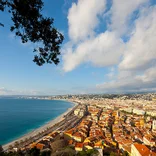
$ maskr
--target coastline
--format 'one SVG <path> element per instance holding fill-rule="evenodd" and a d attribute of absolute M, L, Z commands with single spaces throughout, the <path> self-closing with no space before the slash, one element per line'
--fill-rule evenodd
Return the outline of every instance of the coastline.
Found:
<path fill-rule="evenodd" d="M 61 100 L 69 102 L 73 104 L 69 109 L 68 107 L 68 110 L 62 114 L 61 114 L 55 118 L 51 120 L 47 123 L 40 127 L 30 132 L 29 132 L 22 136 L 6 144 L 2 145 L 3 149 L 6 150 L 7 150 L 10 145 L 15 145 L 13 144 L 17 141 L 20 142 L 22 140 L 26 140 L 24 139 L 32 137 L 34 136 L 41 132 L 42 132 L 48 128 L 53 126 L 63 120 L 65 115 L 66 115 L 72 111 L 74 110 L 74 108 L 79 104 L 77 103 L 69 100 L 63 99 L 57 99 L 61 101 Z M 56 98 L 55 100 L 57 100 Z"/>

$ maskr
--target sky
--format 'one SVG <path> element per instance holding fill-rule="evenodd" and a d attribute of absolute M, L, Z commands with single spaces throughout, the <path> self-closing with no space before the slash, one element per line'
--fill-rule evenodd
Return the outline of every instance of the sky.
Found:
<path fill-rule="evenodd" d="M 156 92 L 156 0 L 44 0 L 44 7 L 43 12 L 44 16 L 50 17 L 54 17 L 54 26 L 64 35 L 65 39 L 61 47 L 61 54 L 60 59 L 61 61 L 59 65 L 47 64 L 41 67 L 38 66 L 32 61 L 34 56 L 33 49 L 37 44 L 28 43 L 24 44 L 9 30 L 12 22 L 8 13 L 4 12 L 0 12 L 0 19 L 1 23 L 4 23 L 5 27 L 0 27 L 0 95 L 51 95 L 74 94 L 115 93 L 148 92 Z"/>

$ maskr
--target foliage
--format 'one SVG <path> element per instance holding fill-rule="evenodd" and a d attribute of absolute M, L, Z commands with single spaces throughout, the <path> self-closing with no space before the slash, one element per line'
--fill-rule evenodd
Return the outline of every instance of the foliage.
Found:
<path fill-rule="evenodd" d="M 53 63 L 57 65 L 59 61 L 58 55 L 60 55 L 60 44 L 62 44 L 64 38 L 62 34 L 53 26 L 54 20 L 53 18 L 45 17 L 41 14 L 41 12 L 43 8 L 44 3 L 40 0 L 0 0 L 0 11 L 7 11 L 11 14 L 11 18 L 13 22 L 13 26 L 11 26 L 10 30 L 15 32 L 16 36 L 20 37 L 23 43 L 27 43 L 29 41 L 33 43 L 36 43 L 40 46 L 34 49 L 35 54 L 36 53 L 33 60 L 36 64 L 40 66 L 46 63 Z M 4 26 L 4 24 L 0 23 L 0 26 Z"/>
<path fill-rule="evenodd" d="M 13 146 L 11 145 L 9 145 L 8 149 L 9 151 L 13 149 Z"/>
<path fill-rule="evenodd" d="M 67 141 L 63 139 L 59 139 L 61 140 L 57 140 L 51 143 L 51 147 L 53 152 L 57 151 L 58 150 L 67 146 Z"/>
<path fill-rule="evenodd" d="M 19 142 L 17 140 L 14 144 L 14 147 L 18 148 L 17 147 L 19 146 Z"/>
<path fill-rule="evenodd" d="M 26 154 L 25 152 L 23 153 L 24 152 L 20 150 L 16 151 L 13 151 L 0 153 L 0 156 L 50 156 L 50 154 L 48 155 L 41 155 L 43 154 L 39 152 L 41 151 L 35 147 L 36 148 L 29 149 L 31 150 L 26 151 Z"/>
<path fill-rule="evenodd" d="M 66 148 L 60 149 L 60 150 L 55 152 L 55 153 L 52 154 L 52 156 L 62 156 L 60 155 L 67 156 L 75 156 L 76 154 L 75 150 L 71 148 L 67 147 Z"/>
<path fill-rule="evenodd" d="M 117 156 L 120 155 L 116 153 L 118 152 L 110 148 L 105 148 L 103 152 L 103 155 L 106 156 Z"/>
<path fill-rule="evenodd" d="M 27 156 L 39 156 L 40 154 L 40 150 L 35 147 L 31 149 L 27 152 Z"/>
<path fill-rule="evenodd" d="M 3 155 L 1 156 L 24 156 L 24 154 L 20 151 L 14 152 L 16 151 L 11 151 L 7 153 L 3 153 Z"/>
<path fill-rule="evenodd" d="M 132 121 L 130 123 L 132 127 L 135 127 L 135 123 L 136 122 Z"/>
<path fill-rule="evenodd" d="M 77 153 L 77 156 L 91 156 L 98 153 L 98 151 L 94 149 L 90 149 L 86 151 L 84 151 L 84 150 Z"/>
<path fill-rule="evenodd" d="M 44 150 L 46 151 L 42 151 L 40 154 L 40 156 L 51 156 L 51 151 L 49 150 Z"/>
<path fill-rule="evenodd" d="M 112 153 L 111 151 L 110 156 L 117 156 L 117 154 L 113 152 Z"/>
<path fill-rule="evenodd" d="M 95 154 L 99 153 L 98 152 L 98 151 L 94 149 L 90 149 L 88 150 L 87 151 L 87 155 L 89 156 Z"/>
<path fill-rule="evenodd" d="M 123 156 L 129 156 L 128 152 L 126 151 L 124 151 L 123 154 Z"/>
<path fill-rule="evenodd" d="M 103 152 L 104 156 L 110 156 L 110 152 L 109 151 L 105 151 Z"/>
<path fill-rule="evenodd" d="M 86 156 L 87 155 L 86 151 L 81 151 L 77 153 L 77 156 Z"/>

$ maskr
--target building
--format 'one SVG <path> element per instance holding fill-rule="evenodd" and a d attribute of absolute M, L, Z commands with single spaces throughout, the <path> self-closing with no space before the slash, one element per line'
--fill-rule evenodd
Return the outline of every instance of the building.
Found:
<path fill-rule="evenodd" d="M 149 148 L 146 148 L 148 147 L 142 144 L 134 143 L 136 144 L 132 144 L 131 147 L 131 156 L 156 156 L 156 153 L 151 151 Z"/>
<path fill-rule="evenodd" d="M 85 111 L 84 110 L 80 110 L 79 115 L 81 117 L 83 117 L 85 115 Z"/>
<path fill-rule="evenodd" d="M 76 151 L 82 151 L 83 149 L 83 143 L 76 143 L 75 148 Z"/>
<path fill-rule="evenodd" d="M 137 108 L 133 109 L 133 113 L 139 115 L 144 115 L 145 113 L 145 111 L 140 109 L 135 109 Z"/>
<path fill-rule="evenodd" d="M 155 140 L 153 136 L 149 134 L 148 134 L 143 137 L 143 141 L 145 145 L 154 146 L 156 145 L 156 144 Z"/>
<path fill-rule="evenodd" d="M 77 132 L 73 134 L 73 139 L 77 141 L 77 142 L 81 142 L 85 139 L 84 138 L 81 134 L 82 133 Z"/>
<path fill-rule="evenodd" d="M 155 131 L 156 131 L 156 120 L 153 120 L 152 126 L 152 130 Z"/>
<path fill-rule="evenodd" d="M 74 112 L 75 115 L 78 115 L 80 111 L 80 109 L 75 109 Z"/>

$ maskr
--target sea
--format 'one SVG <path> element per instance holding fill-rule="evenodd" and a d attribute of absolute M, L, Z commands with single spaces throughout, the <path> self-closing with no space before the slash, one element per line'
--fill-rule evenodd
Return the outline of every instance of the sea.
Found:
<path fill-rule="evenodd" d="M 0 145 L 3 145 L 8 143 L 40 127 L 59 116 L 65 112 L 74 105 L 73 104 L 73 103 L 65 101 L 59 100 L 49 100 L 31 99 L 27 99 L 7 98 L 0 98 Z"/>

